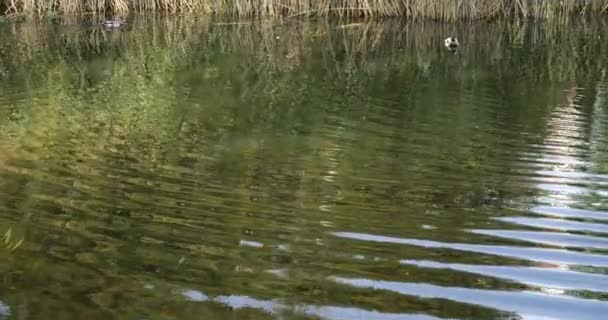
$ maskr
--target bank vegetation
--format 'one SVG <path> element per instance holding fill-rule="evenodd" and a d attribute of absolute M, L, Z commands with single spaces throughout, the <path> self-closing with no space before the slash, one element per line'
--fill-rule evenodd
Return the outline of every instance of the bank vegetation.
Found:
<path fill-rule="evenodd" d="M 210 14 L 238 17 L 269 16 L 292 17 L 311 16 L 387 17 L 398 16 L 413 19 L 430 19 L 446 21 L 492 19 L 501 17 L 510 18 L 554 18 L 566 15 L 591 15 L 606 14 L 608 10 L 608 0 L 0 0 L 0 13 L 28 15 L 62 14 L 67 15 L 89 14 L 102 15 L 124 15 L 135 12 L 152 12 Z"/>

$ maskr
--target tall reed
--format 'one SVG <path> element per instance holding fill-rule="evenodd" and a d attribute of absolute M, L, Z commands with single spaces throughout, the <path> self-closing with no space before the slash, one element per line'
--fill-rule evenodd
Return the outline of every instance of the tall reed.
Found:
<path fill-rule="evenodd" d="M 605 14 L 608 10 L 608 0 L 570 0 L 566 1 L 546 0 L 374 0 L 200 0 L 0 0 L 0 13 L 11 14 L 19 13 L 29 15 L 35 15 L 52 13 L 71 14 L 81 14 L 85 13 L 122 15 L 132 12 L 200 13 L 232 16 L 237 17 L 266 16 L 323 16 L 334 15 L 352 17 L 402 16 L 412 19 L 422 18 L 448 21 L 461 20 L 490 19 L 500 17 L 549 18 L 575 14 Z"/>

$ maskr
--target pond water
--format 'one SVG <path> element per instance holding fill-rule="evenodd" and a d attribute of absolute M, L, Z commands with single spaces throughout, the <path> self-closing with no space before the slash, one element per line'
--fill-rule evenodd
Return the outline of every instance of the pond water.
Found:
<path fill-rule="evenodd" d="M 364 23 L 290 20 L 229 23 L 223 19 L 138 17 L 122 30 L 104 30 L 85 20 L 0 22 L 0 319 L 421 319 L 602 319 L 608 311 L 608 65 L 607 21 L 563 21 L 556 24 L 495 23 L 451 24 L 393 21 Z M 443 47 L 444 37 L 458 35 L 462 48 L 453 54 Z"/>

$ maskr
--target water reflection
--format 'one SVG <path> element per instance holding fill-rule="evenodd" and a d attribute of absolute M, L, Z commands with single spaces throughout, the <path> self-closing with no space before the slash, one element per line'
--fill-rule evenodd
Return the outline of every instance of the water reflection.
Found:
<path fill-rule="evenodd" d="M 210 298 L 201 292 L 194 290 L 185 290 L 183 294 L 189 301 L 204 302 L 211 301 L 225 305 L 234 309 L 253 308 L 263 310 L 269 314 L 283 316 L 287 312 L 312 316 L 323 319 L 334 320 L 361 319 L 384 320 L 390 320 L 394 319 L 405 320 L 437 320 L 441 318 L 418 314 L 394 314 L 363 310 L 355 308 L 350 308 L 326 306 L 288 306 L 277 300 L 260 300 L 245 296 L 219 296 L 214 298 Z"/>
<path fill-rule="evenodd" d="M 500 256 L 538 262 L 560 265 L 577 265 L 601 267 L 608 267 L 608 255 L 584 253 L 564 250 L 527 247 L 507 246 L 473 244 L 446 242 L 381 236 L 365 234 L 344 232 L 335 232 L 335 236 L 351 239 L 385 243 L 390 243 L 401 244 L 426 248 L 441 248 Z"/>
<path fill-rule="evenodd" d="M 605 67 L 608 45 L 596 38 L 607 26 L 590 22 L 556 26 L 506 23 L 452 25 L 395 21 L 364 23 L 342 28 L 338 22 L 288 20 L 227 24 L 201 18 L 138 16 L 126 29 L 116 32 L 98 29 L 85 18 L 64 23 L 10 22 L 0 23 L 0 231 L 11 230 L 0 240 L 1 318 L 266 319 L 503 319 L 524 318 L 587 319 L 606 311 L 608 153 Z M 441 45 L 446 33 L 467 34 L 466 44 L 457 56 L 447 53 Z"/>
<path fill-rule="evenodd" d="M 586 299 L 580 299 L 556 295 L 525 291 L 515 292 L 484 290 L 436 286 L 427 284 L 407 283 L 383 281 L 376 281 L 364 279 L 352 279 L 336 277 L 335 281 L 356 287 L 393 291 L 407 295 L 413 295 L 426 298 L 438 298 L 454 300 L 472 304 L 481 305 L 516 313 L 524 319 L 565 319 L 574 318 L 584 320 L 601 318 L 604 313 L 608 311 L 608 304 L 601 301 Z"/>
<path fill-rule="evenodd" d="M 543 288 L 549 288 L 573 290 L 587 290 L 600 292 L 604 292 L 608 284 L 608 278 L 603 275 L 577 272 L 556 268 L 544 267 L 546 268 L 532 267 L 496 266 L 486 265 L 475 265 L 444 263 L 429 261 L 402 260 L 401 263 L 426 268 L 455 270 L 514 281 L 528 285 Z"/>
<path fill-rule="evenodd" d="M 7 317 L 11 315 L 10 308 L 9 306 L 4 303 L 0 300 L 0 316 Z"/>
<path fill-rule="evenodd" d="M 603 220 L 608 220 L 608 212 L 602 211 L 596 211 L 577 209 L 564 207 L 537 206 L 530 209 L 530 213 L 535 213 L 541 215 L 568 218 L 582 219 Z M 608 179 L 608 177 L 604 178 Z"/>
<path fill-rule="evenodd" d="M 566 247 L 590 249 L 608 249 L 608 239 L 603 237 L 597 237 L 585 235 L 574 234 L 555 232 L 533 231 L 511 230 L 481 229 L 469 230 L 474 233 L 516 240 L 561 247 Z"/>
<path fill-rule="evenodd" d="M 511 223 L 528 226 L 539 227 L 547 229 L 570 231 L 587 231 L 601 233 L 608 233 L 608 224 L 605 225 L 596 223 L 591 223 L 570 221 L 566 221 L 557 219 L 541 218 L 512 217 L 502 217 L 496 219 L 498 220 Z"/>

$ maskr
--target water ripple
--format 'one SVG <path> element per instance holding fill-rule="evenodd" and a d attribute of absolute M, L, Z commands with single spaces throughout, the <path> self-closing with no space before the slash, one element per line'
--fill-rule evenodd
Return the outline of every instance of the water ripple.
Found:
<path fill-rule="evenodd" d="M 608 221 L 608 212 L 600 211 L 595 211 L 579 209 L 563 207 L 539 206 L 530 209 L 530 213 L 535 213 L 541 215 L 569 218 L 589 219 L 598 220 L 604 220 Z"/>
<path fill-rule="evenodd" d="M 455 243 L 450 243 L 434 241 L 392 237 L 350 232 L 334 232 L 333 235 L 340 237 L 358 240 L 375 242 L 400 244 L 430 248 L 442 248 L 463 251 L 474 252 L 492 255 L 514 258 L 536 262 L 542 262 L 560 265 L 583 265 L 599 267 L 608 267 L 608 255 L 604 255 L 574 252 L 564 250 L 508 246 Z"/>
<path fill-rule="evenodd" d="M 262 300 L 249 297 L 236 295 L 211 297 L 197 290 L 188 289 L 183 291 L 183 296 L 190 301 L 201 302 L 216 302 L 230 307 L 234 309 L 252 308 L 262 310 L 272 315 L 279 316 L 287 311 L 298 313 L 330 320 L 344 320 L 359 319 L 382 320 L 436 320 L 445 319 L 421 314 L 395 314 L 364 310 L 363 309 L 331 306 L 318 306 L 302 305 L 290 306 L 277 299 L 273 300 Z"/>
<path fill-rule="evenodd" d="M 9 306 L 4 303 L 0 300 L 0 316 L 7 317 L 9 317 L 11 314 L 11 310 Z"/>
<path fill-rule="evenodd" d="M 401 294 L 433 299 L 440 298 L 471 304 L 484 306 L 492 308 L 516 313 L 524 319 L 563 319 L 594 320 L 601 319 L 608 311 L 608 304 L 602 301 L 547 294 L 537 292 L 523 291 L 514 292 L 453 287 L 447 287 L 428 284 L 397 282 L 363 279 L 355 279 L 339 277 L 329 278 L 339 283 L 359 288 L 369 288 L 377 290 L 384 290 L 396 292 Z"/>
<path fill-rule="evenodd" d="M 556 219 L 544 218 L 511 217 L 500 217 L 494 219 L 509 223 L 533 227 L 567 231 L 587 231 L 599 233 L 608 233 L 608 225 L 593 223 L 570 221 Z"/>
<path fill-rule="evenodd" d="M 574 247 L 586 249 L 608 249 L 608 238 L 596 237 L 585 235 L 570 234 L 555 232 L 533 231 L 507 230 L 482 229 L 467 230 L 473 233 L 523 241 L 549 245 L 563 247 Z"/>
<path fill-rule="evenodd" d="M 480 265 L 459 264 L 451 263 L 443 263 L 431 261 L 401 260 L 402 264 L 418 266 L 423 268 L 442 269 L 446 269 L 478 274 L 517 282 L 535 287 L 571 290 L 587 290 L 601 292 L 608 292 L 608 276 L 578 272 L 556 268 L 523 267 Z"/>

